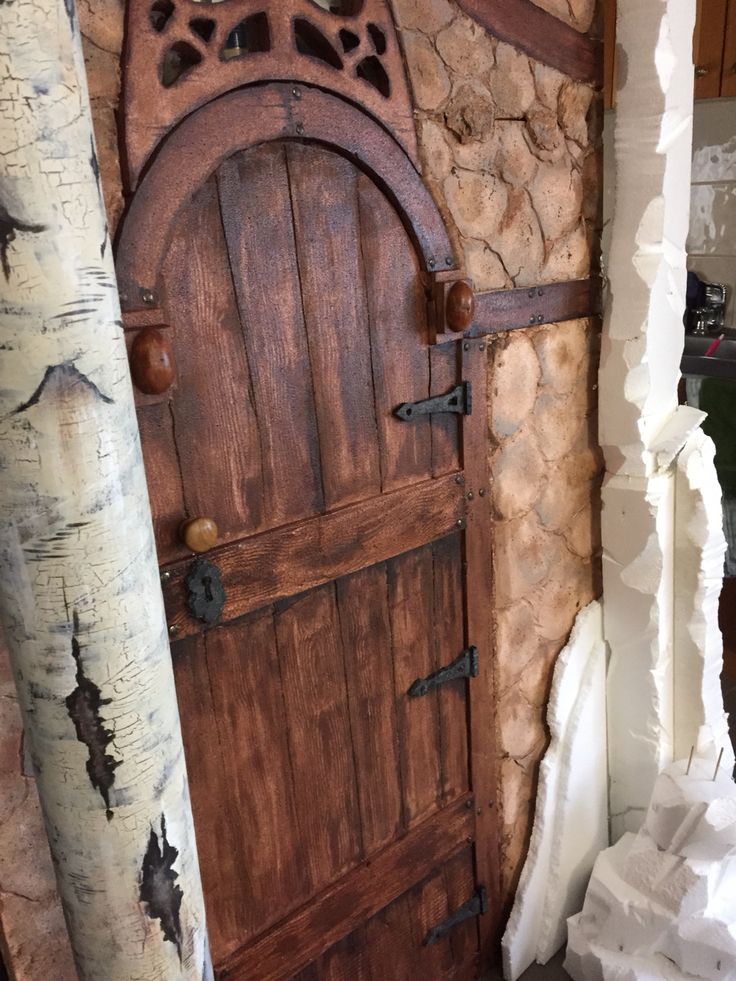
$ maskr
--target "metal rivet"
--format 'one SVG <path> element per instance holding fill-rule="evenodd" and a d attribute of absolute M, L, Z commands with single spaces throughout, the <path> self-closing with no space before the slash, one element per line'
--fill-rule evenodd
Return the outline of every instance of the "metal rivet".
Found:
<path fill-rule="evenodd" d="M 529 298 L 533 298 L 534 296 L 534 289 L 530 290 L 528 294 Z"/>
<path fill-rule="evenodd" d="M 152 290 L 148 289 L 141 289 L 141 298 L 143 303 L 147 305 L 153 305 L 155 302 L 155 295 Z"/>
<path fill-rule="evenodd" d="M 301 93 L 298 87 L 293 87 L 292 90 L 292 95 L 297 99 L 301 98 Z"/>
<path fill-rule="evenodd" d="M 482 815 L 482 809 L 480 808 L 478 808 L 476 812 L 477 815 L 480 816 Z"/>
<path fill-rule="evenodd" d="M 544 290 L 540 288 L 537 292 L 537 295 L 541 297 L 544 295 Z"/>
<path fill-rule="evenodd" d="M 466 801 L 466 806 L 465 804 L 466 809 L 470 810 L 473 809 L 474 805 L 474 800 L 470 799 L 470 800 Z"/>
<path fill-rule="evenodd" d="M 541 314 L 539 314 L 537 318 L 537 322 L 541 324 L 544 320 L 544 316 Z"/>
<path fill-rule="evenodd" d="M 463 350 L 468 351 L 470 350 L 470 344 L 467 342 L 466 341 L 463 345 Z"/>
<path fill-rule="evenodd" d="M 460 528 L 464 528 L 465 526 L 465 520 L 461 518 L 456 521 L 456 527 Z"/>
<path fill-rule="evenodd" d="M 472 836 L 467 836 L 466 839 L 467 844 L 471 844 L 473 843 L 473 839 Z"/>
<path fill-rule="evenodd" d="M 297 135 L 304 135 L 304 127 L 302 123 L 298 123 L 296 126 L 296 131 Z"/>
<path fill-rule="evenodd" d="M 177 624 L 169 625 L 168 632 L 169 636 L 172 637 L 179 633 L 179 628 Z"/>
<path fill-rule="evenodd" d="M 485 343 L 481 343 L 479 346 L 479 350 L 482 351 L 486 350 L 485 349 Z"/>
<path fill-rule="evenodd" d="M 171 578 L 171 572 L 167 571 L 160 574 L 160 580 L 162 584 L 167 583 Z"/>
<path fill-rule="evenodd" d="M 128 294 L 124 291 L 120 291 L 122 292 L 119 292 L 119 299 L 121 303 L 122 304 L 126 303 L 128 298 Z"/>
<path fill-rule="evenodd" d="M 459 474 L 455 476 L 455 483 L 459 485 L 465 484 L 464 483 L 464 476 L 461 474 Z"/>
<path fill-rule="evenodd" d="M 484 497 L 486 492 L 485 489 L 486 488 L 480 488 L 478 493 L 480 497 Z"/>
<path fill-rule="evenodd" d="M 534 324 L 536 322 L 536 318 L 533 314 L 529 322 L 530 324 Z"/>
<path fill-rule="evenodd" d="M 468 491 L 466 496 L 468 500 L 473 500 L 474 498 L 474 494 L 472 491 Z"/>
<path fill-rule="evenodd" d="M 435 259 L 431 256 L 428 260 L 428 265 L 431 270 L 435 267 Z"/>
<path fill-rule="evenodd" d="M 452 256 L 447 256 L 445 260 L 446 265 L 450 268 L 453 264 L 453 260 Z"/>

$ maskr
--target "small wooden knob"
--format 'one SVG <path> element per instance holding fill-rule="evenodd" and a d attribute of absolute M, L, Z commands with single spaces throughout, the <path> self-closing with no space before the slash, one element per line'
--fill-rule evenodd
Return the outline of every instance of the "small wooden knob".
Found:
<path fill-rule="evenodd" d="M 461 332 L 467 329 L 472 323 L 475 310 L 475 302 L 473 289 L 467 281 L 456 281 L 448 292 L 446 300 L 446 319 L 448 327 L 454 332 Z"/>
<path fill-rule="evenodd" d="M 131 346 L 130 357 L 131 374 L 135 385 L 143 394 L 158 395 L 166 391 L 174 381 L 175 371 L 173 352 L 169 341 L 163 332 L 155 328 L 145 328 L 138 333 Z"/>
<path fill-rule="evenodd" d="M 180 537 L 189 550 L 196 553 L 206 552 L 217 544 L 218 530 L 216 523 L 210 518 L 204 517 L 197 517 L 185 521 L 180 528 Z"/>

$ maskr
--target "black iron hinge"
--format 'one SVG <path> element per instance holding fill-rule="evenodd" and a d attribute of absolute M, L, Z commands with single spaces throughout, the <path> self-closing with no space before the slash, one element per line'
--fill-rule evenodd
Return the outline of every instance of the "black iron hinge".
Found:
<path fill-rule="evenodd" d="M 430 946 L 440 941 L 458 925 L 466 920 L 486 913 L 488 908 L 486 887 L 480 885 L 471 898 L 445 920 L 430 929 L 426 935 L 423 942 L 424 946 Z"/>
<path fill-rule="evenodd" d="M 419 416 L 440 413 L 452 413 L 464 415 L 470 415 L 472 410 L 472 390 L 471 383 L 466 381 L 456 386 L 446 394 L 425 399 L 420 401 L 403 403 L 394 410 L 397 417 L 404 421 L 409 421 Z"/>
<path fill-rule="evenodd" d="M 409 697 L 419 697 L 427 694 L 432 690 L 445 683 L 461 678 L 470 678 L 477 677 L 479 672 L 479 661 L 477 647 L 471 646 L 461 653 L 455 661 L 423 678 L 416 679 L 408 690 Z"/>

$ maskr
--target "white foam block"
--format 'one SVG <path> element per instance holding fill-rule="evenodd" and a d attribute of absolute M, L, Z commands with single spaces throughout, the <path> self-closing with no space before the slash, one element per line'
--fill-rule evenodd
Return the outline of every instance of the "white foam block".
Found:
<path fill-rule="evenodd" d="M 529 851 L 503 941 L 504 973 L 508 981 L 514 981 L 535 960 L 544 965 L 566 941 L 566 919 L 580 907 L 595 858 L 608 841 L 607 814 L 607 761 L 605 731 L 605 685 L 606 653 L 602 637 L 601 605 L 595 601 L 579 613 L 568 642 L 556 663 L 547 716 L 551 737 L 549 748 L 541 764 L 537 804 Z"/>

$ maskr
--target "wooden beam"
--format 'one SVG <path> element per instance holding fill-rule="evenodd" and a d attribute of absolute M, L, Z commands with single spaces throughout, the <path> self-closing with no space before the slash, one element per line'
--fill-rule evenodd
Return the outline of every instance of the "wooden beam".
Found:
<path fill-rule="evenodd" d="M 218 981 L 271 981 L 292 977 L 298 970 L 312 961 L 446 862 L 476 834 L 472 795 L 465 796 L 431 817 L 374 858 L 351 871 L 313 901 L 250 944 L 231 955 L 216 968 Z"/>
<path fill-rule="evenodd" d="M 227 622 L 276 601 L 302 592 L 429 543 L 461 527 L 465 514 L 465 498 L 460 474 L 449 474 L 342 508 L 333 512 L 304 520 L 225 545 L 206 553 L 206 559 L 218 566 L 226 596 L 221 622 Z M 170 633 L 178 638 L 198 633 L 204 626 L 188 612 L 186 578 L 193 559 L 185 559 L 162 569 L 163 588 Z"/>
<path fill-rule="evenodd" d="M 581 318 L 599 316 L 601 311 L 601 287 L 599 278 L 593 278 L 550 284 L 543 284 L 517 289 L 475 293 L 475 311 L 472 326 L 462 334 L 445 332 L 436 335 L 435 343 L 442 344 L 452 340 L 466 340 L 491 334 L 539 326 L 543 324 L 558 323 Z"/>
<path fill-rule="evenodd" d="M 503 0 L 502 4 L 494 0 L 457 0 L 461 8 L 496 37 L 523 51 L 528 55 L 558 70 L 574 79 L 598 86 L 602 85 L 603 61 L 602 42 L 579 32 L 551 14 L 542 9 L 530 0 Z"/>

